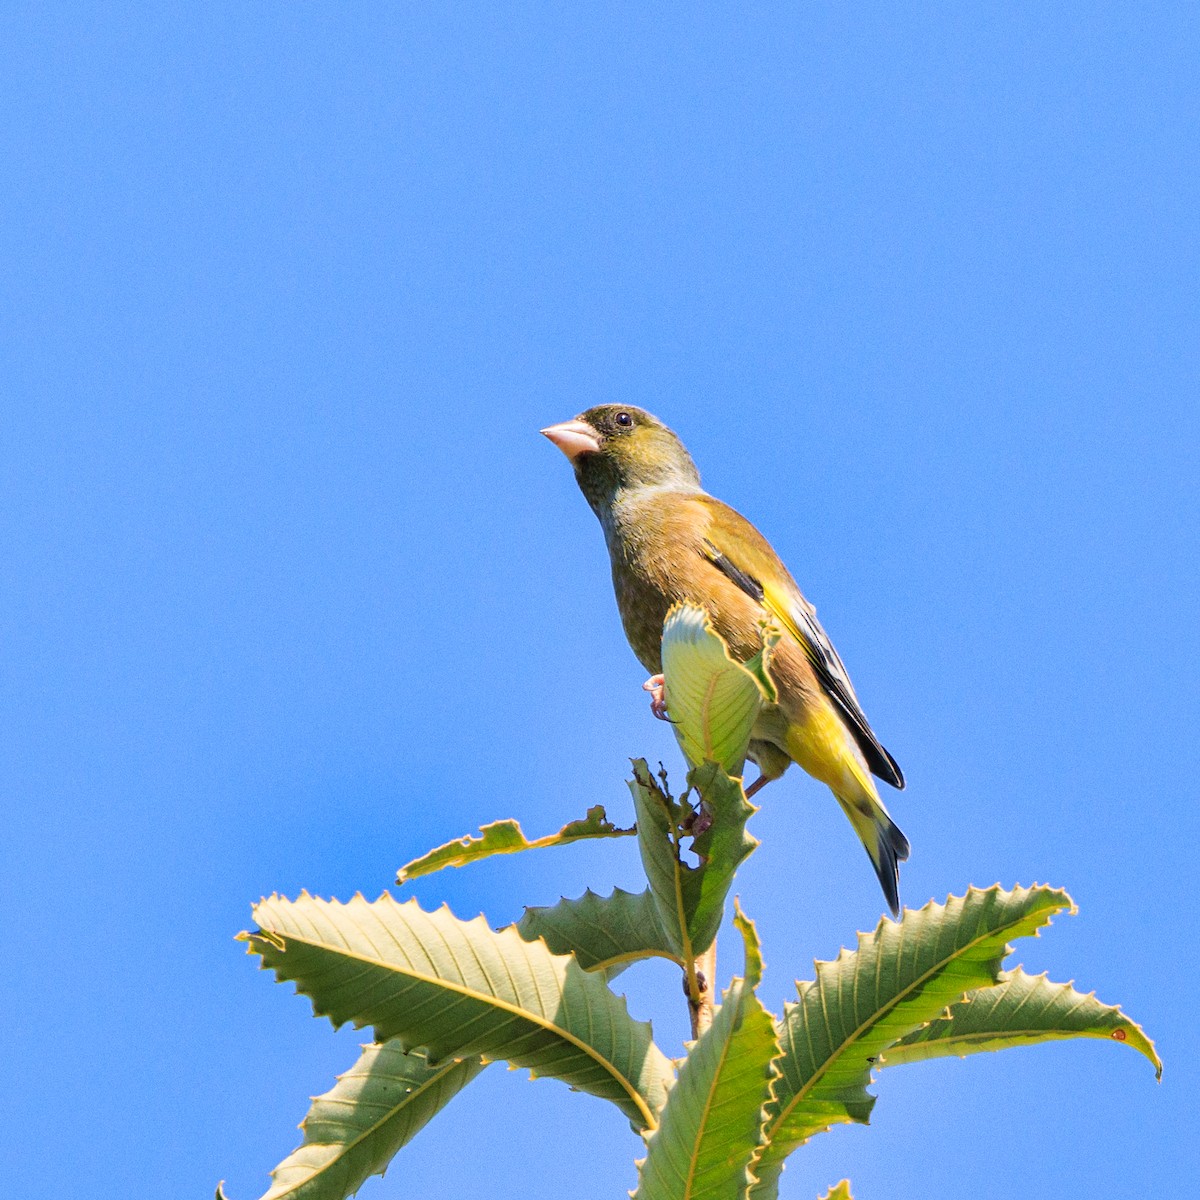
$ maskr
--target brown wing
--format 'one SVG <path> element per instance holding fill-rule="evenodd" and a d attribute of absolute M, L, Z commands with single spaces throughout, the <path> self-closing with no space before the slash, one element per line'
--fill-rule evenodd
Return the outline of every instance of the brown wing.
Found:
<path fill-rule="evenodd" d="M 775 618 L 789 635 L 802 647 L 822 687 L 844 717 L 873 774 L 901 790 L 905 784 L 901 769 L 871 728 L 859 702 L 845 666 L 809 604 L 769 543 L 745 518 L 721 502 L 706 496 L 704 502 L 711 515 L 703 548 L 704 557 Z"/>

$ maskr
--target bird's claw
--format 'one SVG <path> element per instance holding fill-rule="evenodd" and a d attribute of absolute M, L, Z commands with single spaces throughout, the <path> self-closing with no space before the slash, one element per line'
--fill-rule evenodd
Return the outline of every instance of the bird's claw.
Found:
<path fill-rule="evenodd" d="M 658 720 L 670 721 L 667 711 L 665 696 L 665 677 L 660 673 L 649 678 L 642 686 L 644 690 L 651 694 L 651 711 Z"/>

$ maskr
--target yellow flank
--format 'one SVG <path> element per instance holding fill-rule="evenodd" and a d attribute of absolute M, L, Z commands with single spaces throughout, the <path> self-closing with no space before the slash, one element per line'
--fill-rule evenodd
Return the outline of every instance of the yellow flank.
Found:
<path fill-rule="evenodd" d="M 822 697 L 820 702 L 809 707 L 800 721 L 788 725 L 786 751 L 806 772 L 827 785 L 839 798 L 855 803 L 869 814 L 872 808 L 870 801 L 877 800 L 877 792 L 852 738 L 833 706 Z"/>

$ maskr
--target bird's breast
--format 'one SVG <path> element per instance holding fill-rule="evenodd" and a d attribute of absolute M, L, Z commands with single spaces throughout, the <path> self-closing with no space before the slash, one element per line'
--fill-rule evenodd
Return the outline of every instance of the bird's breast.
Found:
<path fill-rule="evenodd" d="M 674 600 L 655 573 L 644 564 L 614 557 L 612 567 L 614 591 L 625 634 L 637 658 L 652 673 L 661 672 L 661 646 L 662 632 L 667 614 Z"/>
<path fill-rule="evenodd" d="M 676 603 L 689 603 L 708 610 L 718 633 L 725 639 L 734 655 L 744 662 L 761 648 L 761 608 L 743 593 L 706 559 L 703 547 L 709 512 L 691 496 L 667 491 L 645 491 L 614 505 L 604 526 L 611 560 L 615 595 L 626 636 L 639 661 L 654 674 L 661 671 L 661 636 L 667 613 Z"/>

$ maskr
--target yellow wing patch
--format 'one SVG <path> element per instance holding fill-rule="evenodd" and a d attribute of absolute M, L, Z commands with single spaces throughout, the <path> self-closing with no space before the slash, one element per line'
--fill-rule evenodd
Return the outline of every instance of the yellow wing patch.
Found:
<path fill-rule="evenodd" d="M 772 587 L 764 584 L 762 604 L 772 615 L 776 617 L 784 628 L 805 650 L 806 654 L 812 657 L 809 638 L 801 631 L 791 614 L 787 603 Z"/>

